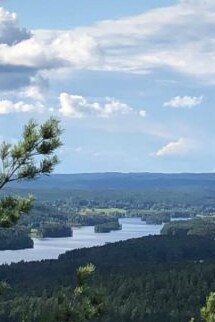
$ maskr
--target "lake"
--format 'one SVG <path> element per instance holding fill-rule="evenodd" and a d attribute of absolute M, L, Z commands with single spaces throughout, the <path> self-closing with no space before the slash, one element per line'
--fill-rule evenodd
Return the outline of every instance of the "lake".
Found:
<path fill-rule="evenodd" d="M 0 265 L 5 263 L 9 264 L 13 262 L 25 261 L 27 262 L 32 261 L 36 261 L 46 259 L 57 259 L 59 255 L 67 251 L 80 248 L 96 246 L 103 245 L 106 243 L 112 242 L 145 236 L 159 234 L 161 229 L 164 225 L 148 225 L 139 218 L 123 218 L 118 220 L 122 226 L 122 230 L 117 231 L 113 231 L 109 233 L 94 233 L 94 226 L 88 226 L 76 228 L 73 228 L 73 237 L 63 238 L 34 238 L 34 248 L 30 249 L 16 250 L 12 250 L 0 251 Z"/>

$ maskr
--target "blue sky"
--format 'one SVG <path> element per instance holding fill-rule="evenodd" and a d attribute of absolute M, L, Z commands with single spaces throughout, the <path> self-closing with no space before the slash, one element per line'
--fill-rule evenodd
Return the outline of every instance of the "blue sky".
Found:
<path fill-rule="evenodd" d="M 32 117 L 41 122 L 53 115 L 60 119 L 65 130 L 63 136 L 64 145 L 58 153 L 62 161 L 56 172 L 67 173 L 115 171 L 131 172 L 215 172 L 215 110 L 214 106 L 215 66 L 215 0 L 148 1 L 134 0 L 103 1 L 99 0 L 69 0 L 53 1 L 6 0 L 0 2 L 0 89 L 1 93 L 0 106 L 0 139 L 16 142 L 20 135 L 22 126 Z"/>

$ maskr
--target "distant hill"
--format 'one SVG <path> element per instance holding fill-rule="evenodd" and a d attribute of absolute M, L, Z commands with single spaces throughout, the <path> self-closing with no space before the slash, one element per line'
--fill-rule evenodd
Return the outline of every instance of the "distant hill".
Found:
<path fill-rule="evenodd" d="M 215 189 L 215 173 L 202 173 L 198 174 L 188 173 L 174 174 L 152 173 L 122 173 L 115 172 L 111 173 L 101 173 L 67 174 L 56 174 L 40 178 L 34 181 L 24 181 L 20 183 L 14 183 L 9 186 L 13 188 L 36 190 L 34 189 L 49 189 L 72 190 L 129 190 L 136 191 L 148 189 L 181 188 L 197 187 Z"/>

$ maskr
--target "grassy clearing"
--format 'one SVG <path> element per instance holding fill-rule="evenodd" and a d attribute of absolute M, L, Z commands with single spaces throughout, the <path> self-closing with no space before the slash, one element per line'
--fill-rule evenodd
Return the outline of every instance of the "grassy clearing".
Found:
<path fill-rule="evenodd" d="M 81 208 L 80 214 L 83 215 L 96 214 L 94 215 L 102 214 L 106 215 L 121 214 L 123 215 L 126 214 L 126 210 L 125 209 L 117 208 L 83 208 L 82 210 Z"/>

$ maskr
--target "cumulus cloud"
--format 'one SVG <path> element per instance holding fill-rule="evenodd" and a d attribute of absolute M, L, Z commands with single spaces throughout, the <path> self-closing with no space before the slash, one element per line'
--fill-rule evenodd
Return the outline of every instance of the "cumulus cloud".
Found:
<path fill-rule="evenodd" d="M 27 39 L 31 36 L 29 31 L 28 31 L 24 28 L 20 28 L 17 24 L 17 18 L 15 13 L 11 13 L 7 11 L 0 7 L 0 43 L 2 44 L 13 45 L 25 39 Z"/>
<path fill-rule="evenodd" d="M 0 7 L 0 64 L 6 66 L 15 66 L 39 69 L 60 68 L 67 66 L 83 67 L 90 62 L 95 62 L 96 58 L 96 50 L 97 44 L 94 38 L 90 36 L 86 33 L 82 33 L 70 31 L 34 31 L 30 32 L 23 28 L 19 28 L 17 24 L 17 18 L 15 13 L 11 13 Z"/>
<path fill-rule="evenodd" d="M 189 152 L 192 147 L 191 141 L 185 138 L 179 138 L 178 140 L 170 142 L 161 148 L 156 152 L 156 156 L 160 157 L 164 156 L 179 155 Z"/>
<path fill-rule="evenodd" d="M 139 15 L 112 20 L 101 21 L 92 26 L 60 31 L 56 30 L 35 30 L 29 31 L 17 25 L 16 14 L 8 12 L 1 7 L 0 12 L 0 72 L 0 87 L 4 86 L 3 78 L 10 76 L 10 84 L 6 82 L 7 86 L 17 88 L 24 86 L 30 85 L 30 78 L 35 75 L 52 72 L 51 76 L 58 75 L 59 71 L 70 71 L 74 69 L 83 69 L 107 71 L 115 71 L 135 73 L 149 73 L 156 69 L 165 68 L 189 75 L 197 76 L 214 82 L 215 74 L 215 66 L 214 62 L 215 50 L 215 38 L 214 34 L 215 20 L 215 12 L 211 10 L 212 0 L 202 0 L 192 1 L 186 0 L 173 5 L 150 10 Z M 172 36 L 177 34 L 177 38 Z M 15 81 L 19 77 L 19 82 Z"/>
<path fill-rule="evenodd" d="M 23 28 L 19 28 L 17 24 L 16 13 L 10 13 L 2 8 L 0 8 L 0 90 L 6 90 L 15 89 L 31 85 L 31 78 L 40 75 L 49 70 L 58 70 L 68 68 L 86 68 L 95 64 L 101 57 L 99 49 L 95 39 L 86 33 L 60 31 L 34 31 L 30 32 Z M 9 77 L 9 81 L 3 82 Z"/>
<path fill-rule="evenodd" d="M 40 70 L 51 69 L 55 69 L 67 67 L 82 68 L 87 66 L 87 64 L 93 64 L 96 60 L 97 55 L 96 48 L 96 42 L 89 36 L 84 34 L 80 35 L 71 33 L 59 33 L 55 34 L 54 32 L 47 33 L 43 32 L 36 33 L 30 39 L 24 40 L 12 46 L 5 44 L 0 44 L 0 63 L 6 65 L 23 66 Z"/>
<path fill-rule="evenodd" d="M 107 97 L 103 103 L 97 102 L 91 102 L 82 96 L 76 95 L 70 95 L 67 93 L 61 93 L 59 97 L 60 107 L 59 111 L 62 115 L 71 117 L 76 118 L 81 118 L 85 116 L 89 116 L 108 117 L 114 114 L 126 114 L 134 110 L 130 106 L 114 98 L 109 98 Z"/>
<path fill-rule="evenodd" d="M 166 102 L 163 105 L 166 107 L 179 108 L 192 108 L 201 104 L 203 100 L 203 96 L 183 96 L 175 96 L 170 100 Z"/>
<path fill-rule="evenodd" d="M 0 114 L 7 114 L 15 112 L 23 112 L 23 113 L 36 111 L 37 112 L 42 112 L 42 111 L 44 107 L 41 103 L 37 102 L 36 104 L 29 104 L 22 101 L 17 102 L 15 103 L 9 100 L 1 100 L 0 103 Z"/>

